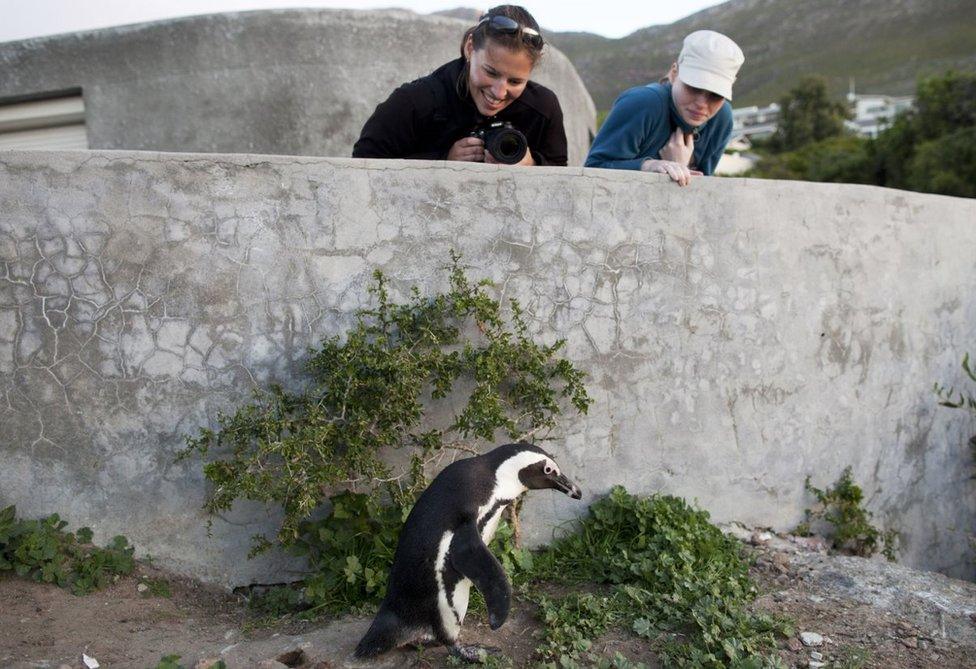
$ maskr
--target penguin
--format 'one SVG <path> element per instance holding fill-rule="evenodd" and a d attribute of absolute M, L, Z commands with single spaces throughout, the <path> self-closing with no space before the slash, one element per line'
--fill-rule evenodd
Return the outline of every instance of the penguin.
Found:
<path fill-rule="evenodd" d="M 507 620 L 511 602 L 511 587 L 502 566 L 487 547 L 493 537 L 505 508 L 529 489 L 555 489 L 577 500 L 582 498 L 581 490 L 562 473 L 551 455 L 537 446 L 525 443 L 514 443 L 498 447 L 482 455 L 456 461 L 440 472 L 418 499 L 402 528 L 389 576 L 387 593 L 371 625 L 357 646 L 355 657 L 370 658 L 419 639 L 426 643 L 447 645 L 453 654 L 468 662 L 478 662 L 481 648 L 459 645 L 458 639 L 467 608 L 472 583 L 482 594 L 487 605 L 490 628 L 497 629 Z"/>

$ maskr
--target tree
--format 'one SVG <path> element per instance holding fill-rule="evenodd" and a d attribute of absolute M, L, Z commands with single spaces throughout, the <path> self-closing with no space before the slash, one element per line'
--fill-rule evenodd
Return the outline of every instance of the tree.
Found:
<path fill-rule="evenodd" d="M 976 127 L 969 127 L 955 130 L 936 139 L 918 144 L 911 162 L 907 182 L 907 186 L 912 190 L 964 197 L 976 197 Z"/>
<path fill-rule="evenodd" d="M 748 175 L 752 177 L 826 182 L 874 184 L 874 165 L 869 141 L 853 135 L 842 135 L 807 144 L 797 150 L 765 156 Z"/>
<path fill-rule="evenodd" d="M 976 153 L 973 146 L 973 129 L 976 125 L 976 72 L 951 72 L 921 80 L 917 86 L 915 109 L 898 117 L 890 128 L 880 134 L 875 143 L 877 183 L 884 186 L 970 197 L 976 196 L 976 189 L 972 176 L 976 171 Z"/>
<path fill-rule="evenodd" d="M 825 79 L 812 76 L 803 79 L 780 100 L 780 115 L 777 129 L 771 140 L 771 148 L 777 151 L 791 151 L 811 143 L 844 134 L 844 121 L 850 116 L 845 103 L 829 100 Z"/>

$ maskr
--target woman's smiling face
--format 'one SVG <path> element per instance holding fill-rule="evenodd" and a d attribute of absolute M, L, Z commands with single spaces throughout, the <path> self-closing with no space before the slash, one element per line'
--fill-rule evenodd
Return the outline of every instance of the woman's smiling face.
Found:
<path fill-rule="evenodd" d="M 468 65 L 468 86 L 469 92 L 479 112 L 486 117 L 495 116 L 517 99 L 523 92 L 529 80 L 533 66 L 531 58 L 523 51 L 514 51 L 496 44 L 489 38 L 481 49 L 474 49 L 472 40 L 469 38 L 464 50 Z"/>

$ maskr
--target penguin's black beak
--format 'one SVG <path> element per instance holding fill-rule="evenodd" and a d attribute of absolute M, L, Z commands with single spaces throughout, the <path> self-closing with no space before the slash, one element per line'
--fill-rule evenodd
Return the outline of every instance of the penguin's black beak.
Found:
<path fill-rule="evenodd" d="M 555 473 L 549 476 L 549 480 L 551 481 L 553 488 L 560 491 L 574 499 L 580 500 L 582 496 L 581 490 L 577 486 L 564 475 Z"/>

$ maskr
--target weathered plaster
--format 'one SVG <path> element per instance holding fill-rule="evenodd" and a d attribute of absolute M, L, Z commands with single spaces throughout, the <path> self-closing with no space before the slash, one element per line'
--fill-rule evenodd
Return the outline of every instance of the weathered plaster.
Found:
<path fill-rule="evenodd" d="M 374 269 L 383 269 L 397 289 L 441 290 L 450 249 L 461 251 L 474 276 L 491 278 L 502 295 L 522 301 L 534 336 L 545 341 L 566 338 L 566 354 L 589 373 L 594 405 L 586 417 L 568 419 L 552 449 L 591 500 L 617 482 L 636 492 L 668 492 L 694 498 L 717 519 L 788 528 L 802 518 L 804 477 L 823 487 L 851 464 L 881 525 L 901 528 L 905 562 L 963 577 L 975 574 L 968 541 L 976 514 L 971 454 L 965 442 L 976 427 L 965 415 L 936 407 L 931 383 L 959 381 L 958 363 L 976 327 L 975 202 L 868 187 L 704 178 L 683 190 L 655 175 L 572 168 L 515 169 L 442 163 L 120 152 L 60 153 L 0 152 L 0 432 L 0 504 L 15 503 L 27 515 L 57 512 L 105 537 L 122 531 L 160 563 L 225 584 L 281 579 L 272 563 L 244 561 L 248 537 L 269 522 L 261 508 L 240 508 L 206 539 L 203 482 L 195 464 L 172 462 L 184 439 L 272 379 L 294 384 L 308 345 L 347 327 Z M 535 542 L 585 506 L 555 494 L 530 494 L 526 526 Z"/>

